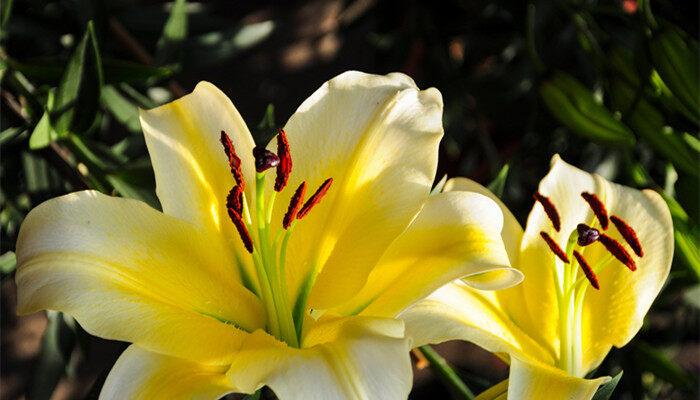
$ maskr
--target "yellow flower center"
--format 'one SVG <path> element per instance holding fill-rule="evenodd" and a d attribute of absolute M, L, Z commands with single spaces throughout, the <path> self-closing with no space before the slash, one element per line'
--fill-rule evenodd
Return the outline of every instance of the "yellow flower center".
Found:
<path fill-rule="evenodd" d="M 559 260 L 564 264 L 564 268 L 555 268 L 554 276 L 559 312 L 559 328 L 560 348 L 558 364 L 559 368 L 574 376 L 583 376 L 587 371 L 582 371 L 582 323 L 583 301 L 589 284 L 596 290 L 600 289 L 598 276 L 615 258 L 631 271 L 636 271 L 636 262 L 625 246 L 606 233 L 611 221 L 619 234 L 638 258 L 644 255 L 642 247 L 633 228 L 618 216 L 614 215 L 609 217 L 604 204 L 595 194 L 584 192 L 580 194 L 591 208 L 596 217 L 590 226 L 580 222 L 569 236 L 564 250 L 547 232 L 540 232 L 541 237 Z M 538 193 L 533 196 L 542 206 L 555 231 L 559 232 L 561 224 L 557 209 L 548 197 Z M 591 265 L 584 256 L 586 247 L 598 242 L 606 249 L 606 255 Z"/>
<path fill-rule="evenodd" d="M 302 182 L 292 196 L 282 222 L 282 228 L 273 234 L 271 230 L 271 221 L 277 192 L 281 192 L 286 187 L 292 168 L 292 160 L 285 132 L 280 130 L 277 136 L 277 155 L 263 148 L 257 147 L 253 150 L 256 170 L 255 195 L 255 214 L 252 219 L 245 193 L 245 183 L 241 168 L 241 162 L 228 135 L 221 131 L 221 142 L 228 158 L 230 169 L 236 183 L 227 196 L 226 205 L 229 217 L 235 226 L 246 249 L 252 256 L 259 289 L 254 291 L 264 304 L 267 316 L 267 331 L 292 347 L 299 347 L 308 294 L 310 287 L 303 291 L 292 308 L 289 303 L 285 269 L 287 248 L 296 221 L 304 218 L 325 195 L 333 182 L 332 177 L 325 180 L 313 194 L 304 202 L 306 182 Z M 268 200 L 265 195 L 265 184 L 267 171 L 274 168 L 277 172 L 273 190 Z M 251 232 L 257 232 L 257 237 L 251 236 Z"/>

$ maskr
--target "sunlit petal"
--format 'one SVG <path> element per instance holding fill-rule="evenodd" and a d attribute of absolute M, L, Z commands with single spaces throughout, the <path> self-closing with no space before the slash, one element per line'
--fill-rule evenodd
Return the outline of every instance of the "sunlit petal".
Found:
<path fill-rule="evenodd" d="M 590 379 L 577 378 L 567 374 L 563 371 L 545 364 L 536 362 L 524 361 L 516 357 L 512 357 L 509 378 L 508 399 L 556 399 L 579 400 L 590 400 L 600 385 L 610 381 L 609 377 Z"/>
<path fill-rule="evenodd" d="M 434 89 L 420 91 L 408 76 L 396 73 L 383 76 L 371 75 L 358 72 L 347 72 L 325 83 L 302 104 L 285 126 L 294 163 L 289 186 L 295 187 L 304 179 L 313 188 L 331 176 L 335 180 L 324 200 L 298 225 L 290 243 L 288 273 L 290 290 L 294 299 L 314 268 L 321 270 L 310 303 L 313 308 L 328 308 L 348 298 L 362 287 L 371 269 L 393 239 L 406 228 L 422 205 L 430 190 L 437 164 L 438 143 L 442 135 L 442 101 L 440 93 Z M 289 191 L 281 196 L 284 205 L 291 195 Z M 283 210 L 279 210 L 275 219 L 279 224 Z"/>
<path fill-rule="evenodd" d="M 484 289 L 498 289 L 518 283 L 523 278 L 520 273 L 510 267 L 501 237 L 502 215 L 498 206 L 485 196 L 471 192 L 450 192 L 431 196 L 419 214 L 406 231 L 393 242 L 370 276 L 368 282 L 356 296 L 338 312 L 391 317 L 450 281 L 460 278 L 472 286 Z"/>
<path fill-rule="evenodd" d="M 408 340 L 403 337 L 403 323 L 399 320 L 355 317 L 318 322 L 307 332 L 302 349 L 290 348 L 262 331 L 255 331 L 246 342 L 227 374 L 231 383 L 245 393 L 250 393 L 267 384 L 281 400 L 370 399 L 406 399 L 411 386 L 412 375 Z"/>
<path fill-rule="evenodd" d="M 132 344 L 119 358 L 109 374 L 100 393 L 100 400 L 115 400 L 124 399 L 139 400 L 162 399 L 196 399 L 207 400 L 216 399 L 233 391 L 225 378 L 226 366 L 216 365 L 207 365 L 150 352 Z"/>
<path fill-rule="evenodd" d="M 208 241 L 201 230 L 188 223 L 165 215 L 137 201 L 111 197 L 87 191 L 74 193 L 45 202 L 30 213 L 22 226 L 17 244 L 18 268 L 16 275 L 18 290 L 18 313 L 30 313 L 45 309 L 60 310 L 75 317 L 88 332 L 101 337 L 137 343 L 146 349 L 187 358 L 212 361 L 230 358 L 242 339 L 243 332 L 234 326 L 250 330 L 263 326 L 264 314 L 257 299 L 236 281 L 232 256 L 217 241 Z"/>

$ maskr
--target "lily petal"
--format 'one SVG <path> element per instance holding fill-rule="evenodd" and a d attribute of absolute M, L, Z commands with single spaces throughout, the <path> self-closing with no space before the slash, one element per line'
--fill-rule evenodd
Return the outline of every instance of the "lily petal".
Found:
<path fill-rule="evenodd" d="M 580 196 L 582 191 L 595 192 L 599 185 L 593 176 L 562 161 L 557 154 L 552 159 L 550 172 L 540 181 L 538 192 L 550 198 L 559 213 L 561 221 L 561 228 L 559 232 L 555 231 L 542 206 L 538 203 L 533 206 L 528 218 L 525 232 L 522 239 L 520 255 L 517 266 L 525 276 L 523 283 L 515 287 L 497 292 L 498 299 L 506 314 L 519 326 L 552 352 L 558 352 L 559 341 L 558 336 L 558 309 L 554 273 L 551 264 L 563 270 L 564 266 L 549 249 L 540 236 L 541 231 L 547 232 L 564 249 L 570 234 L 581 221 L 592 221 L 595 217 Z"/>
<path fill-rule="evenodd" d="M 444 192 L 461 191 L 473 192 L 481 194 L 490 198 L 499 206 L 503 215 L 503 228 L 501 234 L 511 265 L 518 267 L 518 259 L 523 232 L 523 229 L 515 217 L 505 204 L 494 194 L 487 188 L 476 182 L 466 178 L 460 177 L 448 179 L 443 190 Z"/>
<path fill-rule="evenodd" d="M 363 315 L 393 317 L 416 301 L 427 296 L 443 285 L 461 277 L 471 286 L 483 289 L 497 289 L 514 285 L 523 280 L 520 272 L 510 267 L 501 237 L 502 215 L 498 206 L 489 198 L 473 192 L 449 192 L 431 196 L 412 224 L 391 245 L 369 277 L 368 282 L 358 294 L 337 312 L 347 314 L 354 314 L 361 311 Z"/>
<path fill-rule="evenodd" d="M 100 394 L 100 400 L 130 399 L 135 400 L 164 399 L 198 399 L 207 400 L 220 398 L 224 395 L 233 391 L 225 378 L 226 366 L 206 365 L 182 359 L 150 352 L 132 344 L 122 354 L 114 365 L 107 378 Z"/>
<path fill-rule="evenodd" d="M 25 314 L 45 309 L 59 310 L 74 316 L 87 331 L 97 336 L 136 343 L 145 349 L 190 359 L 212 362 L 230 359 L 245 335 L 238 327 L 251 331 L 264 325 L 264 312 L 256 297 L 236 281 L 234 261 L 226 250 L 193 225 L 163 214 L 138 201 L 111 197 L 90 190 L 71 194 L 47 201 L 30 212 L 21 228 L 17 244 L 18 269 L 15 277 L 18 288 L 18 312 Z"/>
<path fill-rule="evenodd" d="M 407 336 L 412 337 L 414 347 L 432 343 L 439 343 L 450 340 L 460 339 L 470 341 L 492 352 L 509 354 L 544 362 L 554 362 L 554 355 L 517 326 L 501 309 L 494 292 L 482 291 L 468 287 L 464 282 L 456 281 L 437 290 L 427 298 L 418 302 L 399 316 L 406 324 Z"/>
<path fill-rule="evenodd" d="M 212 84 L 208 82 L 200 82 L 192 93 L 159 107 L 149 110 L 140 110 L 141 124 L 156 178 L 156 191 L 164 213 L 183 219 L 210 231 L 219 233 L 217 240 L 228 241 L 228 247 L 237 249 L 245 260 L 248 256 L 227 214 L 225 204 L 227 195 L 234 183 L 225 153 L 219 140 L 221 130 L 228 133 L 242 162 L 242 172 L 247 183 L 246 190 L 249 205 L 253 208 L 252 194 L 254 178 L 254 163 L 252 152 L 254 141 L 244 121 L 228 97 Z M 250 276 L 255 277 L 251 264 L 246 262 L 245 267 Z"/>
<path fill-rule="evenodd" d="M 595 379 L 586 379 L 574 377 L 555 367 L 532 361 L 524 361 L 516 357 L 511 357 L 511 363 L 509 376 L 508 399 L 550 399 L 589 400 L 593 397 L 599 386 L 609 381 L 611 377 L 603 377 Z"/>
<path fill-rule="evenodd" d="M 334 184 L 324 199 L 296 228 L 289 247 L 288 280 L 293 300 L 298 296 L 314 270 L 321 271 L 309 300 L 313 308 L 326 309 L 347 299 L 361 288 L 371 270 L 387 247 L 411 222 L 429 193 L 437 166 L 438 144 L 442 134 L 442 97 L 435 88 L 420 91 L 409 77 L 397 73 L 380 76 L 351 71 L 342 74 L 325 83 L 302 104 L 285 126 L 294 162 L 290 186 L 295 187 L 303 180 L 313 187 L 332 176 Z M 282 221 L 282 211 L 280 206 L 275 220 Z"/>
<path fill-rule="evenodd" d="M 640 258 L 635 257 L 638 269 L 633 273 L 615 260 L 598 275 L 601 286 L 600 290 L 587 290 L 585 299 L 582 319 L 583 361 L 583 370 L 588 371 L 598 366 L 613 345 L 619 348 L 628 343 L 640 329 L 644 318 L 654 300 L 664 285 L 669 274 L 673 256 L 674 245 L 672 221 L 668 207 L 659 194 L 650 190 L 641 191 L 604 181 L 606 205 L 610 214 L 618 216 L 631 225 L 636 232 L 644 250 L 644 256 Z M 586 248 L 585 257 L 590 260 L 603 259 L 604 247 L 597 244 Z M 623 243 L 625 239 L 612 227 L 605 232 Z"/>
<path fill-rule="evenodd" d="M 245 393 L 250 393 L 267 384 L 281 400 L 303 399 L 308 400 L 337 399 L 405 399 L 410 391 L 412 375 L 408 340 L 404 338 L 403 323 L 398 320 L 357 317 L 331 319 L 314 324 L 305 336 L 302 349 L 290 348 L 262 331 L 255 331 L 246 342 L 227 374 L 231 383 Z"/>

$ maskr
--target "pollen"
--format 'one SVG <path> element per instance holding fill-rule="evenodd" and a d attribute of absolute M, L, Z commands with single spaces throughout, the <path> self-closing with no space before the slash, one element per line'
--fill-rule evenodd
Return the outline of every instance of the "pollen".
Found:
<path fill-rule="evenodd" d="M 590 207 L 593 211 L 601 226 L 605 231 L 608 227 L 608 216 L 607 211 L 602 201 L 594 194 L 587 192 L 582 192 L 581 197 L 588 203 Z"/>
<path fill-rule="evenodd" d="M 553 238 L 546 233 L 547 232 L 541 231 L 540 235 L 544 240 L 547 244 L 552 252 L 560 259 L 565 263 L 570 263 L 569 259 L 566 254 Z"/>
<path fill-rule="evenodd" d="M 252 239 L 246 226 L 240 214 L 235 210 L 231 207 L 228 208 L 228 213 L 231 220 L 234 224 L 245 247 L 248 252 L 252 254 L 253 252 L 253 244 Z"/>
<path fill-rule="evenodd" d="M 584 257 L 578 251 L 574 250 L 573 253 L 574 256 L 583 270 L 584 274 L 590 283 L 592 287 L 598 290 L 600 289 L 599 281 L 595 273 L 590 266 Z"/>
<path fill-rule="evenodd" d="M 278 192 L 282 191 L 287 184 L 292 168 L 292 161 L 289 144 L 284 130 L 280 129 L 277 136 L 277 156 L 279 159 L 279 163 L 276 168 L 276 178 L 274 188 L 274 190 Z"/>
<path fill-rule="evenodd" d="M 318 204 L 328 191 L 330 187 L 333 182 L 333 178 L 328 178 L 323 182 L 310 198 L 306 201 L 297 215 L 297 219 L 301 219 L 305 217 L 311 210 L 316 204 Z"/>
<path fill-rule="evenodd" d="M 600 234 L 599 240 L 610 253 L 632 271 L 634 271 L 637 269 L 636 264 L 629 252 L 625 249 L 623 245 L 616 240 L 609 236 L 605 234 Z"/>
<path fill-rule="evenodd" d="M 243 177 L 241 163 L 241 159 L 237 155 L 233 144 L 230 138 L 226 132 L 222 130 L 221 132 L 220 141 L 224 148 L 225 153 L 228 159 L 229 166 L 232 174 L 237 184 L 241 189 L 242 192 L 245 188 L 245 183 Z"/>
<path fill-rule="evenodd" d="M 292 196 L 289 204 L 288 209 L 284 216 L 283 221 L 283 228 L 288 229 L 292 222 L 295 218 L 304 199 L 306 188 L 306 183 L 305 181 L 301 183 Z"/>
<path fill-rule="evenodd" d="M 534 199 L 540 203 L 543 207 L 545 212 L 552 224 L 552 225 L 557 232 L 559 232 L 561 227 L 561 222 L 559 214 L 556 208 L 549 198 L 537 192 L 533 196 Z"/>
<path fill-rule="evenodd" d="M 616 215 L 612 215 L 610 219 L 613 223 L 624 239 L 638 257 L 643 257 L 644 253 L 640 242 L 638 238 L 637 234 L 633 228 L 623 220 Z"/>
<path fill-rule="evenodd" d="M 243 210 L 243 191 L 240 186 L 234 186 L 229 192 L 227 196 L 226 203 L 226 208 L 231 208 L 239 214 L 242 214 Z"/>

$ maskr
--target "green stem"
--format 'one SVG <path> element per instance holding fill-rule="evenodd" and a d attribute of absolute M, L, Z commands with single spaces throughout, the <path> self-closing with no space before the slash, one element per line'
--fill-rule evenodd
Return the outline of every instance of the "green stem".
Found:
<path fill-rule="evenodd" d="M 465 399 L 474 400 L 475 396 L 456 372 L 447 362 L 444 358 L 437 353 L 430 345 L 420 346 L 419 349 L 430 363 L 433 370 L 435 372 L 439 375 L 441 379 L 453 389 L 454 393 Z"/>

